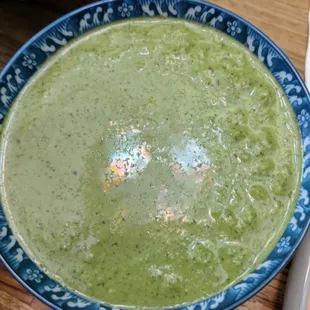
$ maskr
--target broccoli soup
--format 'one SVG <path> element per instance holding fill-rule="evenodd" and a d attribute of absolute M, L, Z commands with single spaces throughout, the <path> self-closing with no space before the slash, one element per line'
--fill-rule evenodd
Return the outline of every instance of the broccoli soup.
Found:
<path fill-rule="evenodd" d="M 44 65 L 18 97 L 8 117 L 2 139 L 2 200 L 10 225 L 26 251 L 49 275 L 68 287 L 94 298 L 112 304 L 157 307 L 193 302 L 218 292 L 238 281 L 265 259 L 276 244 L 288 223 L 298 196 L 301 165 L 301 148 L 298 127 L 291 107 L 280 87 L 259 60 L 233 39 L 213 29 L 181 20 L 159 19 L 142 19 L 118 23 L 100 28 L 81 37 L 61 50 Z"/>

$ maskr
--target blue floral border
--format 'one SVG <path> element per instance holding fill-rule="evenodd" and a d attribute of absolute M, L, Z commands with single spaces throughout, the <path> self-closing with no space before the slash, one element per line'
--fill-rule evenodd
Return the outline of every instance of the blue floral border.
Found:
<path fill-rule="evenodd" d="M 256 293 L 270 281 L 285 265 L 289 260 L 306 232 L 310 222 L 310 206 L 309 201 L 310 179 L 310 116 L 309 95 L 301 78 L 292 64 L 279 48 L 266 36 L 252 25 L 238 16 L 224 9 L 210 3 L 197 0 L 117 0 L 109 1 L 105 0 L 91 4 L 66 15 L 45 28 L 31 39 L 18 51 L 0 74 L 0 125 L 3 121 L 15 98 L 30 78 L 47 58 L 74 38 L 96 27 L 122 19 L 144 16 L 163 16 L 190 19 L 216 28 L 230 35 L 243 44 L 263 62 L 280 84 L 288 97 L 295 112 L 301 133 L 304 156 L 302 176 L 302 184 L 299 199 L 289 224 L 278 244 L 262 265 L 239 283 L 228 289 L 208 299 L 189 306 L 177 308 L 184 310 L 232 309 Z M 14 237 L 5 218 L 2 208 L 0 206 L 0 259 L 16 279 L 37 297 L 54 309 L 118 310 L 119 308 L 97 303 L 87 299 L 65 288 L 50 278 L 27 256 Z"/>

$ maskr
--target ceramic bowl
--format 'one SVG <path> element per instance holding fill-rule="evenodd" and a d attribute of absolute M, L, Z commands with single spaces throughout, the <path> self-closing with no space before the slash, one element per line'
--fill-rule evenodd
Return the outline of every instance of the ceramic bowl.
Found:
<path fill-rule="evenodd" d="M 103 0 L 81 8 L 66 15 L 48 26 L 27 42 L 14 56 L 3 70 L 0 76 L 0 123 L 3 121 L 15 98 L 21 90 L 46 59 L 73 39 L 96 27 L 119 20 L 144 16 L 149 17 L 159 15 L 167 17 L 190 19 L 200 23 L 208 25 L 226 33 L 242 44 L 260 59 L 278 81 L 286 94 L 295 112 L 302 139 L 303 153 L 302 184 L 298 202 L 293 215 L 283 235 L 274 249 L 263 263 L 243 280 L 218 294 L 189 306 L 182 306 L 183 310 L 233 309 L 255 294 L 273 279 L 276 275 L 288 262 L 307 231 L 310 220 L 310 205 L 309 201 L 310 179 L 310 116 L 309 95 L 299 74 L 287 57 L 268 37 L 248 22 L 236 15 L 213 4 L 197 0 Z M 120 309 L 90 300 L 67 289 L 46 275 L 27 255 L 16 240 L 0 206 L 0 259 L 7 268 L 18 281 L 39 299 L 54 309 L 80 309 L 89 310 Z"/>

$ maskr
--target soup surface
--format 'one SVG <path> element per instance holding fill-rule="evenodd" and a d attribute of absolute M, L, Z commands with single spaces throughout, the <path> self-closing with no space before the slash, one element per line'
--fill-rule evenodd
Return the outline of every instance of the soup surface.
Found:
<path fill-rule="evenodd" d="M 146 19 L 113 24 L 89 33 L 67 46 L 50 59 L 18 97 L 8 116 L 2 140 L 2 199 L 8 219 L 19 240 L 30 255 L 53 277 L 64 284 L 94 298 L 113 304 L 159 307 L 191 302 L 211 295 L 238 281 L 265 259 L 281 236 L 295 206 L 298 193 L 301 165 L 301 146 L 295 116 L 282 90 L 261 63 L 236 41 L 213 29 L 182 20 Z"/>

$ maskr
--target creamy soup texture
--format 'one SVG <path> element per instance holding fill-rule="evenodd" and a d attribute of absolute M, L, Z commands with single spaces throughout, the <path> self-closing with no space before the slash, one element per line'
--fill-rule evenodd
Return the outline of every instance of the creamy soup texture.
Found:
<path fill-rule="evenodd" d="M 301 151 L 299 133 L 294 114 L 282 90 L 260 61 L 237 42 L 214 29 L 186 21 L 166 19 L 142 19 L 113 24 L 84 35 L 60 51 L 43 66 L 16 100 L 7 119 L 2 139 L 2 200 L 9 222 L 27 253 L 37 261 L 48 274 L 65 285 L 93 298 L 115 304 L 156 307 L 169 306 L 191 302 L 211 295 L 238 281 L 265 259 L 281 236 L 294 209 L 300 185 Z"/>

